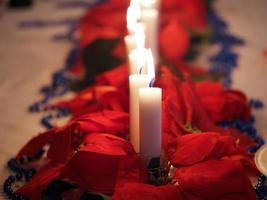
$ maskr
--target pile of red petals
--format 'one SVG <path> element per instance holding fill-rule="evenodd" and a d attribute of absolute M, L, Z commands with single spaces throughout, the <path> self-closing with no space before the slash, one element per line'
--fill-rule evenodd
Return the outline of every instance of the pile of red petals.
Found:
<path fill-rule="evenodd" d="M 32 138 L 17 154 L 17 159 L 26 156 L 32 156 L 45 146 L 50 146 L 38 171 L 31 180 L 16 191 L 29 199 L 36 200 L 41 199 L 41 192 L 55 179 L 61 179 L 77 185 L 80 191 L 87 191 L 104 194 L 110 196 L 112 200 L 163 200 L 167 199 L 178 200 L 256 200 L 256 195 L 250 181 L 257 173 L 251 154 L 247 153 L 247 148 L 256 145 L 254 141 L 235 129 L 223 129 L 216 124 L 221 121 L 238 119 L 247 120 L 250 115 L 250 109 L 245 95 L 240 91 L 225 89 L 221 84 L 212 82 L 193 82 L 190 77 L 190 70 L 181 70 L 179 79 L 168 67 L 161 65 L 158 73 L 155 84 L 163 89 L 162 112 L 162 139 L 165 156 L 176 169 L 171 183 L 165 185 L 157 186 L 148 184 L 148 177 L 147 172 L 132 145 L 127 139 L 129 135 L 128 82 L 128 68 L 127 63 L 96 76 L 96 83 L 81 91 L 72 99 L 58 102 L 49 106 L 59 108 L 68 108 L 72 114 L 72 118 L 65 126 L 53 128 Z M 161 54 L 168 63 L 177 63 L 188 50 L 190 43 L 189 29 L 200 31 L 206 27 L 206 7 L 203 0 L 163 0 L 159 39 Z M 126 33 L 125 13 L 129 2 L 120 0 L 110 0 L 93 8 L 83 17 L 77 30 L 81 36 L 80 45 L 85 46 L 99 38 L 122 38 Z M 68 192 L 70 199 L 79 199 L 80 195 L 73 195 L 78 189 Z"/>
<path fill-rule="evenodd" d="M 127 91 L 118 90 L 116 84 L 91 86 L 80 93 L 71 100 L 59 102 L 56 106 L 65 106 L 71 109 L 74 114 L 73 118 L 65 126 L 51 129 L 35 137 L 26 144 L 17 155 L 18 159 L 24 155 L 31 156 L 44 146 L 49 144 L 45 163 L 31 181 L 17 191 L 30 199 L 40 199 L 42 190 L 54 179 L 63 179 L 79 185 L 81 189 L 110 195 L 114 199 L 134 200 L 143 197 L 147 199 L 228 199 L 256 199 L 249 177 L 257 176 L 257 173 L 251 155 L 247 153 L 246 148 L 255 145 L 254 141 L 234 129 L 222 129 L 216 125 L 216 119 L 211 118 L 216 114 L 220 116 L 220 112 L 214 111 L 213 115 L 208 106 L 214 106 L 210 104 L 206 104 L 202 101 L 209 96 L 215 100 L 227 99 L 228 95 L 237 92 L 220 88 L 217 83 L 193 83 L 185 73 L 184 78 L 182 83 L 167 67 L 161 66 L 161 74 L 157 79 L 156 84 L 163 89 L 163 146 L 166 156 L 172 165 L 177 168 L 173 178 L 176 183 L 159 186 L 149 185 L 147 181 L 147 173 L 132 146 L 126 139 L 128 135 L 129 120 Z M 207 84 L 211 87 L 218 87 L 222 91 L 210 93 L 201 90 L 201 84 Z M 241 114 L 240 109 L 231 111 L 227 116 L 223 111 L 222 119 L 233 119 Z M 108 80 L 113 73 L 109 72 L 102 75 Z M 248 105 L 244 104 L 242 109 L 247 111 Z M 231 107 L 231 101 L 224 104 Z M 118 72 L 124 68 L 116 68 Z M 104 98 L 107 103 L 103 103 L 102 96 Z M 115 94 L 120 91 L 123 95 Z M 125 84 L 122 80 L 120 84 Z"/>

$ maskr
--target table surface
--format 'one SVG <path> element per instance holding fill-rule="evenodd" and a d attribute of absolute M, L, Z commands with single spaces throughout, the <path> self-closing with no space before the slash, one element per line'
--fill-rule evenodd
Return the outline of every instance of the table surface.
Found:
<path fill-rule="evenodd" d="M 84 9 L 59 9 L 56 5 L 56 1 L 36 1 L 33 9 L 19 10 L 0 10 L 0 109 L 1 113 L 0 120 L 0 186 L 8 173 L 5 165 L 7 160 L 15 155 L 19 148 L 29 140 L 34 135 L 45 130 L 40 124 L 40 114 L 32 114 L 27 111 L 28 106 L 33 102 L 40 98 L 38 91 L 43 85 L 51 83 L 51 74 L 63 66 L 66 55 L 71 47 L 70 42 L 55 42 L 51 40 L 53 35 L 59 33 L 63 33 L 69 29 L 64 25 L 51 27 L 22 29 L 18 29 L 18 22 L 28 20 L 54 20 L 70 18 L 70 17 L 77 18 L 82 15 Z M 267 0 L 240 0 L 230 1 L 216 0 L 215 6 L 219 13 L 230 25 L 230 31 L 246 40 L 246 46 L 236 48 L 236 52 L 240 54 L 239 67 L 233 72 L 233 88 L 239 89 L 245 92 L 249 98 L 257 98 L 263 101 L 267 105 L 267 57 L 263 57 L 262 50 L 267 47 L 267 11 L 266 13 Z M 256 127 L 267 141 L 267 108 L 252 112 L 256 117 Z M 197 61 L 201 64 L 207 64 L 207 56 L 212 52 L 208 49 Z M 0 191 L 0 199 L 5 199 L 4 195 Z"/>

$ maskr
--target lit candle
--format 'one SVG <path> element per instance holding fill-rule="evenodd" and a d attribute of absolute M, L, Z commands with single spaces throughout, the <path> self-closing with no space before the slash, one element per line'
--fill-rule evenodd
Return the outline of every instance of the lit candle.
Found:
<path fill-rule="evenodd" d="M 145 165 L 147 166 L 152 158 L 159 158 L 161 154 L 161 141 L 162 137 L 161 132 L 162 131 L 161 124 L 161 119 L 162 113 L 161 109 L 162 105 L 162 92 L 161 88 L 151 87 L 144 88 L 139 88 L 139 118 L 140 140 L 140 156 Z M 155 76 L 155 72 L 152 54 L 150 50 L 148 57 L 148 73 L 149 79 L 152 84 Z"/>
<path fill-rule="evenodd" d="M 131 3 L 127 10 L 127 14 L 126 17 L 128 34 L 124 39 L 126 45 L 127 53 L 129 54 L 131 50 L 135 49 L 136 47 L 136 40 L 134 35 L 136 31 L 137 28 L 138 30 L 138 19 L 140 18 L 141 12 L 139 3 L 135 1 L 131 1 Z"/>
<path fill-rule="evenodd" d="M 143 9 L 158 9 L 159 11 L 160 5 L 160 1 L 158 0 L 141 0 L 140 2 L 142 10 Z"/>
<path fill-rule="evenodd" d="M 144 27 L 140 22 L 136 27 L 134 36 L 133 36 L 135 47 L 135 49 L 131 49 L 129 52 L 128 56 L 129 66 L 130 69 L 129 70 L 130 74 L 137 74 L 139 73 L 138 69 L 142 68 L 142 72 L 144 73 L 145 72 L 145 68 L 146 50 L 144 47 L 145 43 L 145 38 Z"/>
<path fill-rule="evenodd" d="M 136 41 L 134 35 L 127 35 L 124 37 L 124 41 L 126 46 L 127 54 L 128 54 L 134 49 L 138 46 L 136 46 Z"/>
<path fill-rule="evenodd" d="M 145 45 L 146 48 L 151 48 L 154 60 L 157 65 L 158 61 L 158 16 L 159 14 L 157 10 L 155 9 L 145 9 L 147 10 L 142 10 L 141 17 L 141 21 L 144 25 L 145 37 L 146 38 Z"/>
<path fill-rule="evenodd" d="M 140 19 L 141 13 L 140 6 L 138 2 L 134 1 L 133 0 L 127 10 L 126 17 L 127 25 L 127 29 L 129 34 L 134 34 L 138 21 L 139 17 Z"/>
<path fill-rule="evenodd" d="M 130 103 L 130 142 L 132 143 L 135 150 L 138 154 L 140 151 L 140 142 L 139 123 L 139 108 L 138 93 L 140 88 L 149 86 L 150 79 L 148 75 L 146 74 L 134 74 L 129 76 L 129 89 L 130 93 L 129 97 Z"/>

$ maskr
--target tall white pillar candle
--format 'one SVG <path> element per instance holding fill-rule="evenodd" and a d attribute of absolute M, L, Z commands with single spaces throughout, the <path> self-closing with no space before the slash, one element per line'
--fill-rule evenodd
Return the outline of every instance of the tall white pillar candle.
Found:
<path fill-rule="evenodd" d="M 133 2 L 128 8 L 127 10 L 126 17 L 127 25 L 127 29 L 129 34 L 134 34 L 136 27 L 138 22 L 137 22 L 140 17 L 141 13 L 140 7 L 138 3 L 137 2 Z"/>
<path fill-rule="evenodd" d="M 132 50 L 137 48 L 136 40 L 134 35 L 128 35 L 124 37 L 125 47 L 126 45 L 127 54 L 129 54 Z"/>
<path fill-rule="evenodd" d="M 141 74 L 135 74 L 129 76 L 129 88 L 130 94 L 129 98 L 130 102 L 130 141 L 132 143 L 135 150 L 138 154 L 140 151 L 140 145 L 139 126 L 139 106 L 138 95 L 139 89 L 144 87 L 148 87 L 150 80 L 148 76 L 149 75 Z"/>
<path fill-rule="evenodd" d="M 161 111 L 162 103 L 162 92 L 161 88 L 151 87 L 145 88 L 139 88 L 139 116 L 140 138 L 140 156 L 143 162 L 147 166 L 150 160 L 155 157 L 160 157 L 161 153 L 162 133 L 161 135 L 162 129 L 161 125 L 162 115 L 162 109 Z"/>
<path fill-rule="evenodd" d="M 141 7 L 142 10 L 147 9 L 155 9 L 159 10 L 160 8 L 160 0 L 142 0 L 140 1 Z"/>
<path fill-rule="evenodd" d="M 127 17 L 126 22 L 127 20 L 127 26 L 128 34 L 124 39 L 126 46 L 128 55 L 130 52 L 130 51 L 136 48 L 137 48 L 137 39 L 140 39 L 142 43 L 144 39 L 145 38 L 137 38 L 139 37 L 143 37 L 144 33 L 141 32 L 143 28 L 143 25 L 140 23 L 138 23 L 138 18 L 139 20 L 141 11 L 139 5 L 138 6 L 137 2 L 133 1 L 127 10 Z M 137 33 L 137 37 L 136 35 Z"/>
<path fill-rule="evenodd" d="M 126 43 L 128 57 L 129 69 L 130 74 L 135 74 L 139 73 L 138 70 L 139 69 L 145 65 L 144 63 L 145 61 L 146 50 L 144 47 L 145 43 L 145 39 L 144 26 L 142 23 L 137 23 L 136 26 L 135 33 L 132 35 L 125 36 L 125 45 Z"/>
<path fill-rule="evenodd" d="M 145 37 L 146 38 L 145 45 L 146 48 L 151 48 L 154 60 L 157 65 L 158 61 L 158 20 L 159 22 L 158 18 L 159 12 L 155 9 L 146 9 L 142 11 L 141 16 L 141 21 L 144 25 Z"/>

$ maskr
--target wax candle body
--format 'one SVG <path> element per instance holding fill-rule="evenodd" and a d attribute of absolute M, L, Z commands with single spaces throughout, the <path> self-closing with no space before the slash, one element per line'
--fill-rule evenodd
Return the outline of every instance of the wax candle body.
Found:
<path fill-rule="evenodd" d="M 126 46 L 127 54 L 128 54 L 134 49 L 137 47 L 136 42 L 134 35 L 128 35 L 124 37 L 125 44 Z"/>
<path fill-rule="evenodd" d="M 161 4 L 160 0 L 141 0 L 141 8 L 142 10 L 147 9 L 155 9 L 159 10 L 160 8 L 160 2 Z"/>
<path fill-rule="evenodd" d="M 146 40 L 145 45 L 146 48 L 151 48 L 154 60 L 154 61 L 157 65 L 158 61 L 158 15 L 159 15 L 157 10 L 155 9 L 145 9 L 147 10 L 143 10 L 141 16 L 141 20 L 144 25 L 145 36 Z"/>
<path fill-rule="evenodd" d="M 133 145 L 136 152 L 139 153 L 140 149 L 139 122 L 139 106 L 138 95 L 139 89 L 144 87 L 148 87 L 150 79 L 149 79 L 148 75 L 142 74 L 137 74 L 133 75 L 130 75 L 129 78 L 129 85 L 130 97 L 129 96 L 130 103 L 130 141 Z"/>
<path fill-rule="evenodd" d="M 162 130 L 161 123 L 162 113 L 161 109 L 162 105 L 162 90 L 159 88 L 150 87 L 152 88 L 139 88 L 139 116 L 140 138 L 140 156 L 144 164 L 147 166 L 150 160 L 155 157 L 160 157 L 161 153 L 162 133 L 161 135 Z"/>

